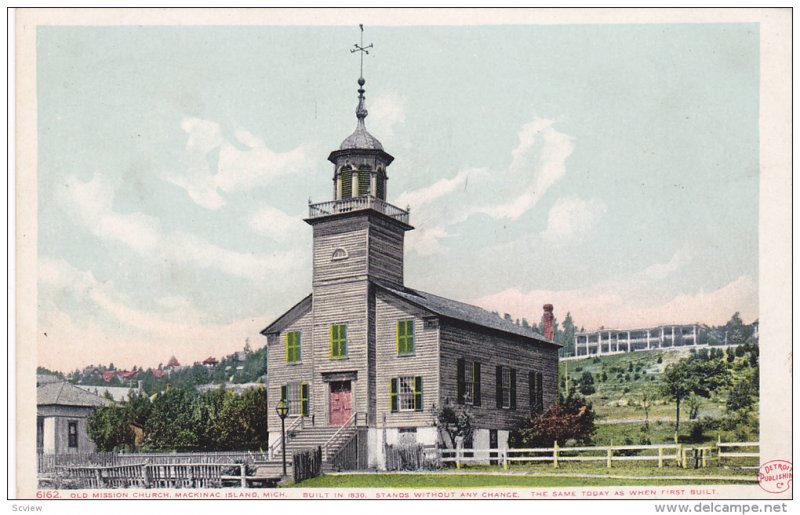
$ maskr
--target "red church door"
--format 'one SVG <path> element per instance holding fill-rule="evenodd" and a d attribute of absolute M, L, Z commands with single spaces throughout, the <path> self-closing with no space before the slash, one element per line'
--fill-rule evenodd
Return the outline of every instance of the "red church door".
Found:
<path fill-rule="evenodd" d="M 342 426 L 350 419 L 351 413 L 351 383 L 347 381 L 340 382 L 330 382 L 330 424 L 336 426 Z"/>

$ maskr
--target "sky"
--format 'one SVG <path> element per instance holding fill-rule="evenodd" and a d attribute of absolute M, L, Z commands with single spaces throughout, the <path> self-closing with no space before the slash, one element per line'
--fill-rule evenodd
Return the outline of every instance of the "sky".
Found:
<path fill-rule="evenodd" d="M 411 211 L 412 232 L 406 234 L 405 285 L 537 322 L 544 303 L 553 303 L 558 321 L 569 311 L 579 328 L 628 328 L 670 323 L 724 324 L 737 310 L 748 323 L 758 318 L 759 36 L 757 24 L 608 25 L 367 27 L 364 41 L 375 45 L 364 61 L 368 129 L 396 159 L 388 169 L 388 201 Z M 349 50 L 359 37 L 358 27 L 302 27 L 40 26 L 37 33 L 38 171 L 38 353 L 40 365 L 66 371 L 92 364 L 156 366 L 173 355 L 188 363 L 266 343 L 258 332 L 311 291 L 311 228 L 303 222 L 309 203 L 330 200 L 333 168 L 326 158 L 355 129 L 359 61 Z"/>

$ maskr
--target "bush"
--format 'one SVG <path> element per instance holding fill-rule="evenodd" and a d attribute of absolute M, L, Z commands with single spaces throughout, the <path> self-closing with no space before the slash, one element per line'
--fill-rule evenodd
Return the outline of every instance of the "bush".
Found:
<path fill-rule="evenodd" d="M 696 420 L 691 423 L 690 428 L 689 440 L 693 443 L 701 443 L 704 439 L 704 433 L 705 429 L 704 424 L 701 420 Z"/>
<path fill-rule="evenodd" d="M 526 418 L 509 434 L 509 446 L 513 448 L 540 447 L 551 447 L 556 440 L 561 447 L 572 439 L 581 444 L 590 443 L 595 430 L 595 415 L 591 404 L 579 395 L 571 394 L 538 416 Z"/>
<path fill-rule="evenodd" d="M 656 362 L 659 364 L 663 363 L 663 358 L 660 354 L 657 358 Z"/>

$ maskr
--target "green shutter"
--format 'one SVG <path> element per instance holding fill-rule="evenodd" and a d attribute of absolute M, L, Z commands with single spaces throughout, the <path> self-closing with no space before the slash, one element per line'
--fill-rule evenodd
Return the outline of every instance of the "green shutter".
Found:
<path fill-rule="evenodd" d="M 423 384 L 422 377 L 418 376 L 414 378 L 414 411 L 423 411 Z"/>
<path fill-rule="evenodd" d="M 479 362 L 474 362 L 474 391 L 473 406 L 481 406 L 481 370 Z"/>
<path fill-rule="evenodd" d="M 303 382 L 300 386 L 301 404 L 301 412 L 302 416 L 308 417 L 309 413 L 308 384 Z"/>
<path fill-rule="evenodd" d="M 287 402 L 288 402 L 288 386 L 286 385 L 282 385 L 281 388 L 281 400 Z"/>
<path fill-rule="evenodd" d="M 465 390 L 465 363 L 464 359 L 457 359 L 457 404 L 464 404 Z"/>
<path fill-rule="evenodd" d="M 407 344 L 407 353 L 415 353 L 415 345 L 414 322 L 412 319 L 407 322 L 406 334 Z"/>
<path fill-rule="evenodd" d="M 391 412 L 398 412 L 398 406 L 397 391 L 398 387 L 396 378 L 390 380 L 390 408 Z"/>

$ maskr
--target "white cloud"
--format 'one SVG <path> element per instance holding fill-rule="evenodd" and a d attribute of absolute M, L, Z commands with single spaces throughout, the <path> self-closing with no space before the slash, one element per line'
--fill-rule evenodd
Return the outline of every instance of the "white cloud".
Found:
<path fill-rule="evenodd" d="M 540 315 L 544 303 L 554 303 L 559 320 L 570 310 L 577 323 L 589 330 L 601 327 L 630 328 L 670 323 L 695 323 L 720 324 L 726 322 L 734 312 L 739 311 L 745 319 L 755 319 L 758 315 L 758 290 L 756 282 L 749 275 L 743 275 L 717 289 L 708 292 L 703 289 L 677 294 L 674 298 L 659 302 L 649 300 L 650 295 L 641 295 L 659 289 L 675 275 L 691 263 L 694 253 L 689 247 L 679 249 L 666 263 L 657 263 L 623 276 L 615 277 L 584 288 L 568 290 L 533 290 L 524 292 L 515 287 L 477 299 L 475 303 L 487 309 L 510 313 L 517 317 Z"/>
<path fill-rule="evenodd" d="M 39 261 L 39 285 L 40 291 L 39 327 L 37 344 L 39 363 L 50 368 L 64 371 L 87 365 L 87 355 L 96 364 L 113 362 L 118 366 L 155 366 L 175 354 L 183 363 L 201 360 L 209 355 L 221 356 L 242 348 L 245 338 L 254 338 L 263 327 L 264 319 L 243 319 L 217 324 L 209 323 L 205 314 L 192 309 L 188 298 L 176 297 L 155 299 L 159 310 L 152 312 L 132 307 L 114 290 L 113 282 L 99 282 L 91 273 L 78 270 L 64 260 L 42 257 Z M 80 295 L 83 301 L 90 305 L 79 312 L 72 312 L 57 305 L 52 300 L 66 288 Z"/>
<path fill-rule="evenodd" d="M 193 201 L 204 208 L 215 210 L 226 204 L 224 195 L 267 185 L 282 176 L 299 172 L 308 168 L 311 162 L 305 148 L 301 146 L 283 153 L 271 150 L 262 139 L 241 128 L 234 131 L 235 142 L 226 139 L 218 123 L 196 118 L 185 118 L 181 123 L 181 127 L 187 134 L 187 143 L 182 155 L 182 165 L 180 169 L 162 173 L 164 179 L 184 189 Z"/>
<path fill-rule="evenodd" d="M 156 258 L 197 267 L 214 269 L 233 276 L 255 279 L 266 277 L 270 272 L 291 270 L 299 266 L 306 257 L 295 251 L 285 251 L 263 254 L 237 251 L 223 248 L 196 236 L 181 231 L 163 232 L 156 218 L 139 213 L 124 214 L 115 212 L 112 205 L 114 192 L 110 184 L 100 175 L 95 175 L 91 181 L 83 183 L 73 177 L 67 179 L 67 185 L 57 197 L 65 211 L 79 223 L 100 239 L 120 242 L 145 258 Z"/>
<path fill-rule="evenodd" d="M 255 233 L 266 236 L 276 241 L 284 241 L 296 238 L 298 233 L 307 227 L 299 216 L 292 216 L 280 210 L 270 206 L 262 206 L 249 215 L 247 222 L 249 226 Z"/>
<path fill-rule="evenodd" d="M 469 169 L 458 172 L 453 178 L 443 178 L 428 186 L 408 192 L 403 193 L 397 197 L 396 202 L 398 206 L 412 206 L 416 210 L 421 208 L 440 198 L 450 194 L 460 189 L 464 189 L 470 176 L 486 175 L 486 171 L 475 169 Z"/>
<path fill-rule="evenodd" d="M 585 200 L 570 197 L 559 199 L 551 209 L 548 214 L 547 226 L 540 234 L 541 238 L 550 245 L 559 245 L 571 242 L 590 232 L 599 218 L 606 212 L 606 205 L 600 200 Z"/>
<path fill-rule="evenodd" d="M 157 218 L 139 213 L 122 214 L 113 211 L 113 188 L 99 174 L 87 182 L 82 182 L 72 176 L 67 178 L 63 187 L 56 191 L 56 197 L 67 212 L 99 238 L 123 243 L 140 253 L 148 253 L 155 249 L 161 238 L 161 229 Z"/>
<path fill-rule="evenodd" d="M 401 194 L 396 201 L 402 208 L 410 204 L 414 217 L 422 227 L 426 222 L 445 223 L 434 231 L 411 237 L 409 241 L 423 245 L 418 249 L 409 244 L 410 251 L 425 255 L 442 252 L 445 248 L 438 240 L 449 235 L 448 227 L 463 222 L 475 214 L 483 214 L 499 220 L 516 220 L 533 208 L 552 186 L 566 175 L 566 161 L 574 149 L 573 138 L 555 129 L 555 121 L 536 117 L 520 129 L 516 146 L 511 152 L 511 163 L 507 169 L 463 169 L 450 178 L 441 179 L 432 184 Z M 500 200 L 486 201 L 487 197 Z"/>
<path fill-rule="evenodd" d="M 555 121 L 538 117 L 522 127 L 518 135 L 519 143 L 512 153 L 512 162 L 507 174 L 498 174 L 500 180 L 509 181 L 515 186 L 515 191 L 523 191 L 510 201 L 478 208 L 473 212 L 484 213 L 496 219 L 506 219 L 515 220 L 533 207 L 553 185 L 559 181 L 566 173 L 566 160 L 575 148 L 571 137 L 556 130 L 553 126 Z"/>
<path fill-rule="evenodd" d="M 406 241 L 408 247 L 412 249 L 420 256 L 428 256 L 441 253 L 444 249 L 440 242 L 440 240 L 453 235 L 448 234 L 446 230 L 440 226 L 433 226 L 433 227 L 417 229 L 407 234 Z"/>
<path fill-rule="evenodd" d="M 389 140 L 395 137 L 395 126 L 405 123 L 405 98 L 392 91 L 386 91 L 376 95 L 371 99 L 367 98 L 367 105 L 369 113 L 368 121 L 369 131 L 382 141 L 385 139 Z"/>

